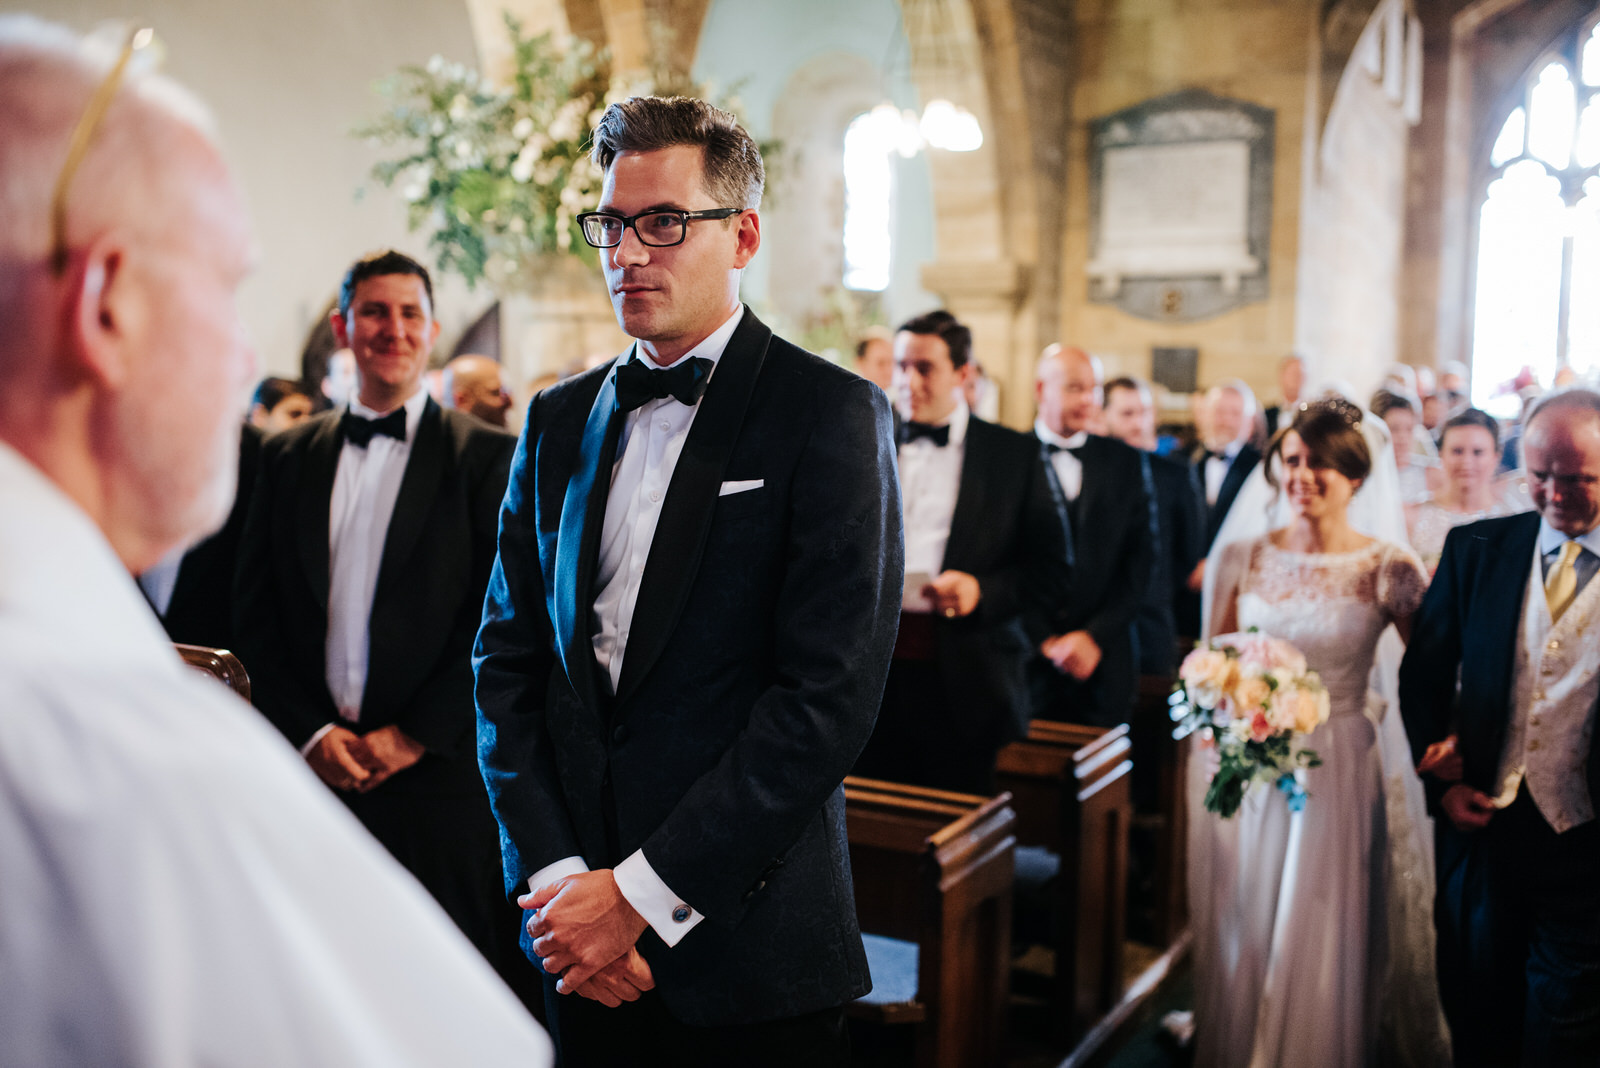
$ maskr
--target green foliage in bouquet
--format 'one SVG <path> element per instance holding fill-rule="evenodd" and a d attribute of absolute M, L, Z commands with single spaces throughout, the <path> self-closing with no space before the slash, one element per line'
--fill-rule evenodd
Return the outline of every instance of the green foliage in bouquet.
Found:
<path fill-rule="evenodd" d="M 1257 782 L 1274 784 L 1288 799 L 1288 806 L 1293 811 L 1303 811 L 1308 795 L 1293 771 L 1282 769 L 1319 767 L 1322 761 L 1312 750 L 1294 750 L 1295 739 L 1289 734 L 1279 734 L 1260 742 L 1220 735 L 1216 744 L 1221 765 L 1209 786 L 1204 799 L 1205 809 L 1226 819 L 1236 815 L 1248 787 Z"/>

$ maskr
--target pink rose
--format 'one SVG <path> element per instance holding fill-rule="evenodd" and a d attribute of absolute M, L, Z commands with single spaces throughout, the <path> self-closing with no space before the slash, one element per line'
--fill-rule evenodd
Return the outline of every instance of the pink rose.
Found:
<path fill-rule="evenodd" d="M 1263 742 L 1273 735 L 1276 731 L 1265 715 L 1263 711 L 1256 711 L 1251 719 L 1251 739 L 1256 742 Z"/>
<path fill-rule="evenodd" d="M 1190 699 L 1202 708 L 1215 709 L 1237 677 L 1237 664 L 1222 651 L 1215 649 L 1198 648 L 1187 656 L 1180 667 L 1180 676 Z"/>

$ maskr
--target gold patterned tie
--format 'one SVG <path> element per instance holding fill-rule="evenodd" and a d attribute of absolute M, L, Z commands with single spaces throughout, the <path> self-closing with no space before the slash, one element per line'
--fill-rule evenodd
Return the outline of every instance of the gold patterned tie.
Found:
<path fill-rule="evenodd" d="M 1577 577 L 1574 563 L 1582 547 L 1577 541 L 1567 540 L 1562 545 L 1560 558 L 1547 576 L 1545 588 L 1547 603 L 1553 621 L 1558 621 L 1563 613 L 1573 600 L 1577 591 Z"/>

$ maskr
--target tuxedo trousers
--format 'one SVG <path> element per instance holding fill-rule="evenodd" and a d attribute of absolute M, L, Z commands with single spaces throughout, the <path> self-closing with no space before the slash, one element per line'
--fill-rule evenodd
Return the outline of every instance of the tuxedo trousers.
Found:
<path fill-rule="evenodd" d="M 993 793 L 996 758 L 1003 743 L 1001 729 L 990 709 L 958 706 L 949 698 L 949 690 L 939 664 L 931 660 L 896 659 L 892 662 L 875 730 L 854 768 L 854 775 L 894 782 L 988 796 Z"/>
<path fill-rule="evenodd" d="M 1441 817 L 1436 824 L 1438 968 L 1441 998 L 1450 1027 L 1457 1066 L 1534 1065 L 1556 1067 L 1600 1064 L 1600 821 L 1591 821 L 1558 835 L 1543 818 L 1524 785 L 1514 803 L 1494 816 L 1485 830 L 1462 834 Z"/>
<path fill-rule="evenodd" d="M 637 1001 L 610 1008 L 576 994 L 564 995 L 556 991 L 554 978 L 545 977 L 546 1023 L 557 1050 L 557 1068 L 849 1068 L 849 1044 L 843 1006 L 793 1017 L 751 1024 L 716 1027 L 696 1027 L 680 1022 L 666 1008 L 655 991 L 646 992 Z"/>

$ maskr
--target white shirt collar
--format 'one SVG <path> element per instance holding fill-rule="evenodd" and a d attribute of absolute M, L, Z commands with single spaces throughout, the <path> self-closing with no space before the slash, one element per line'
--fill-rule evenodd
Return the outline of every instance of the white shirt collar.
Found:
<path fill-rule="evenodd" d="M 714 370 L 722 355 L 745 314 L 745 306 L 741 303 L 724 323 L 685 354 L 665 367 L 675 367 L 692 358 L 705 358 L 712 361 Z M 649 364 L 653 369 L 660 366 L 649 360 L 636 341 L 632 349 L 630 358 Z"/>
<path fill-rule="evenodd" d="M 414 392 L 401 406 L 406 410 L 406 442 L 414 441 L 418 425 L 428 399 L 428 392 L 420 384 Z M 391 413 L 394 409 L 384 412 L 378 412 L 363 405 L 356 396 L 352 395 L 348 407 L 352 414 L 369 419 L 381 418 Z"/>
<path fill-rule="evenodd" d="M 1547 556 L 1558 551 L 1566 540 L 1575 540 L 1586 550 L 1600 558 L 1600 525 L 1577 538 L 1572 538 L 1551 526 L 1547 521 L 1541 518 L 1539 536 L 1539 548 L 1542 556 Z"/>
<path fill-rule="evenodd" d="M 970 419 L 970 411 L 963 395 L 958 392 L 955 401 L 952 411 L 943 419 L 926 425 L 935 426 L 949 426 L 948 445 L 963 446 Z M 906 420 L 910 421 L 909 416 L 905 416 Z"/>
<path fill-rule="evenodd" d="M 124 564 L 115 554 L 105 536 L 82 509 L 21 454 L 0 441 L 0 616 L 15 610 L 33 620 L 41 620 L 71 635 L 101 661 L 131 659 L 147 664 L 163 657 L 175 668 L 182 667 L 167 638 Z"/>
<path fill-rule="evenodd" d="M 1069 437 L 1063 437 L 1055 432 L 1040 418 L 1036 418 L 1034 428 L 1036 436 L 1045 443 L 1065 449 L 1074 449 L 1082 447 L 1087 442 L 1088 432 L 1082 429 Z"/>

